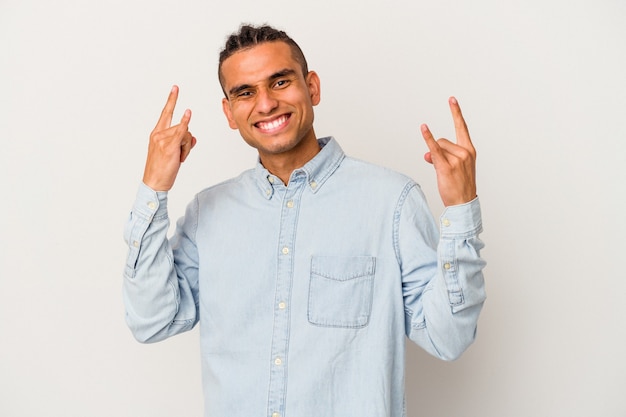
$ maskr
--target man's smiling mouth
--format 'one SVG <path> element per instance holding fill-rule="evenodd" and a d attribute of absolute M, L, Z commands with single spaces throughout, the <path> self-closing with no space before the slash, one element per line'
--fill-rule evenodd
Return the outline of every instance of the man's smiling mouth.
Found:
<path fill-rule="evenodd" d="M 287 114 L 279 117 L 273 120 L 269 121 L 263 121 L 255 123 L 255 127 L 256 127 L 265 133 L 271 133 L 275 131 L 279 130 L 286 124 L 291 115 Z"/>

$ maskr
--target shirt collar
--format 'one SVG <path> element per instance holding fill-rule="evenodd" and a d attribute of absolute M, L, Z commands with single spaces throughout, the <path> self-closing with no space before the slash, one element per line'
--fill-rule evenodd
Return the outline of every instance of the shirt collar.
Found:
<path fill-rule="evenodd" d="M 304 176 L 310 190 L 315 193 L 323 186 L 326 181 L 338 167 L 345 156 L 345 154 L 340 146 L 333 137 L 326 137 L 317 139 L 321 149 L 315 156 L 302 167 L 293 171 L 290 177 L 290 181 L 298 176 Z M 275 184 L 280 183 L 280 179 L 274 176 L 261 164 L 258 158 L 255 170 L 255 176 L 263 196 L 268 199 L 272 199 Z"/>

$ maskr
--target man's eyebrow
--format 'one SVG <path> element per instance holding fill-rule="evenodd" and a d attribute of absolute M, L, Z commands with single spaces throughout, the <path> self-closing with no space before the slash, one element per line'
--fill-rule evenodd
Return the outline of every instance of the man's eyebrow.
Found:
<path fill-rule="evenodd" d="M 269 79 L 272 80 L 279 78 L 283 78 L 282 77 L 294 75 L 296 72 L 295 70 L 287 68 L 284 69 L 279 71 L 270 76 Z"/>
<path fill-rule="evenodd" d="M 282 77 L 291 76 L 297 73 L 294 69 L 285 68 L 275 73 L 268 77 L 268 80 L 272 81 Z M 228 91 L 229 96 L 237 95 L 239 92 L 244 91 L 253 87 L 249 84 L 242 84 L 233 87 Z"/>
<path fill-rule="evenodd" d="M 236 86 L 229 90 L 229 96 L 235 95 L 240 92 L 245 90 L 251 88 L 252 86 L 248 84 L 244 84 Z"/>

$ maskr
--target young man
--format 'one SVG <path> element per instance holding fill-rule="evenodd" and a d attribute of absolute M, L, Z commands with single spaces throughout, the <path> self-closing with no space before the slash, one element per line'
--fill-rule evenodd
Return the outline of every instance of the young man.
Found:
<path fill-rule="evenodd" d="M 316 73 L 309 70 L 299 47 L 283 32 L 267 27 L 244 26 L 230 37 L 220 57 L 219 77 L 224 92 L 223 109 L 230 126 L 260 153 L 258 165 L 237 177 L 199 192 L 188 206 L 185 216 L 178 221 L 175 235 L 168 241 L 167 191 L 173 186 L 177 171 L 197 141 L 188 130 L 191 113 L 187 109 L 178 125 L 170 125 L 179 89 L 173 88 L 151 138 L 143 180 L 124 235 L 130 247 L 123 285 L 128 324 L 138 341 L 155 342 L 200 325 L 206 416 L 250 417 L 369 416 L 404 416 L 404 365 L 405 335 L 430 353 L 447 361 L 457 358 L 474 339 L 478 317 L 485 298 L 480 251 L 481 218 L 475 183 L 475 152 L 456 99 L 449 99 L 458 142 L 435 140 L 425 124 L 421 129 L 429 151 L 424 158 L 436 168 L 439 190 L 446 208 L 437 228 L 417 183 L 400 174 L 347 157 L 333 138 L 317 139 L 313 127 L 313 107 L 320 102 L 320 82 Z"/>

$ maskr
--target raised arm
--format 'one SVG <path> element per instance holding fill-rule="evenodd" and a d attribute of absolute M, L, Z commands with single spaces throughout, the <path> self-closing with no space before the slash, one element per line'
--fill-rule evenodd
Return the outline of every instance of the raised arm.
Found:
<path fill-rule="evenodd" d="M 429 150 L 424 157 L 426 161 L 434 165 L 440 195 L 446 207 L 437 224 L 429 222 L 430 213 L 423 196 L 417 186 L 408 194 L 399 217 L 397 246 L 402 263 L 405 310 L 407 314 L 407 336 L 433 355 L 446 360 L 457 359 L 474 340 L 479 316 L 486 297 L 482 270 L 486 264 L 479 254 L 484 245 L 478 236 L 482 229 L 480 206 L 476 193 L 475 167 L 476 153 L 457 100 L 452 96 L 449 101 L 456 132 L 456 144 L 444 138 L 436 140 L 425 124 L 420 127 Z"/>
<path fill-rule="evenodd" d="M 185 218 L 191 220 L 180 224 L 171 242 L 167 236 L 170 223 L 167 208 L 167 192 L 173 185 L 181 164 L 187 157 L 197 141 L 188 130 L 191 112 L 186 109 L 179 124 L 170 126 L 178 95 L 178 87 L 173 86 L 158 122 L 151 135 L 143 182 L 140 187 L 124 232 L 125 240 L 128 246 L 128 254 L 124 271 L 123 291 L 127 323 L 136 338 L 143 342 L 154 342 L 191 329 L 198 322 L 197 305 L 197 266 L 198 258 L 195 243 L 194 219 L 197 214 L 196 206 L 190 203 Z"/>

